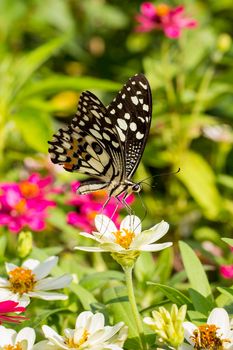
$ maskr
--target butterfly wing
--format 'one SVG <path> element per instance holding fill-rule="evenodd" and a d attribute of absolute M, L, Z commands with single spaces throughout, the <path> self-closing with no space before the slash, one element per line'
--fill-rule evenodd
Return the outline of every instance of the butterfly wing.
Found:
<path fill-rule="evenodd" d="M 124 158 L 125 172 L 127 178 L 130 179 L 133 175 L 137 168 L 143 153 L 149 132 L 151 122 L 152 110 L 152 100 L 150 87 L 147 80 L 143 74 L 137 74 L 128 80 L 116 97 L 107 108 L 111 116 L 112 122 L 115 126 L 119 136 Z"/>
<path fill-rule="evenodd" d="M 84 189 L 92 191 L 100 189 L 108 186 L 112 179 L 122 178 L 122 166 L 123 159 L 122 150 L 120 146 L 117 132 L 109 117 L 107 109 L 95 95 L 88 91 L 81 94 L 76 115 L 73 119 L 71 125 L 67 127 L 58 130 L 50 144 L 49 152 L 53 163 L 63 165 L 64 169 L 68 171 L 77 171 L 97 178 L 98 181 L 91 183 Z"/>

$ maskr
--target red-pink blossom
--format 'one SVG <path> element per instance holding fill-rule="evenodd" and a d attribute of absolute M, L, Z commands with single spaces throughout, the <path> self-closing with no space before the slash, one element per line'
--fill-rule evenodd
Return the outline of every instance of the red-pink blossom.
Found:
<path fill-rule="evenodd" d="M 223 278 L 228 279 L 233 279 L 233 265 L 222 265 L 220 268 L 220 273 Z"/>
<path fill-rule="evenodd" d="M 23 307 L 18 306 L 19 304 L 20 303 L 10 300 L 6 300 L 8 301 L 1 301 L 0 304 L 0 324 L 3 322 L 19 323 L 25 320 L 27 318 L 23 317 L 25 316 L 11 315 L 11 313 L 19 313 L 24 312 L 27 310 Z"/>
<path fill-rule="evenodd" d="M 184 6 L 180 6 L 173 8 L 165 4 L 160 4 L 156 6 L 150 2 L 144 2 L 141 6 L 141 10 L 140 14 L 136 15 L 136 19 L 139 24 L 136 28 L 136 31 L 143 32 L 148 32 L 154 30 L 162 30 L 167 37 L 173 39 L 178 39 L 181 35 L 182 29 L 187 28 L 191 29 L 197 27 L 197 21 L 184 15 L 185 8 Z"/>
<path fill-rule="evenodd" d="M 18 182 L 4 183 L 0 184 L 0 226 L 7 226 L 10 231 L 17 233 L 24 228 L 29 228 L 34 231 L 42 231 L 45 227 L 45 219 L 47 215 L 47 207 L 55 206 L 55 202 L 48 199 L 48 196 L 51 191 L 50 186 L 52 182 L 52 178 L 50 176 L 42 178 L 39 174 L 36 173 L 31 175 L 28 179 Z"/>
<path fill-rule="evenodd" d="M 117 202 L 113 197 L 104 208 L 103 206 L 107 199 L 107 192 L 103 190 L 84 195 L 77 195 L 77 189 L 79 186 L 79 182 L 73 182 L 71 185 L 71 197 L 67 203 L 75 207 L 72 211 L 67 214 L 67 222 L 72 225 L 87 232 L 91 231 L 94 227 L 93 228 L 94 217 L 98 214 L 104 214 L 113 218 L 111 219 L 117 224 L 119 217 L 119 210 L 123 207 L 121 203 Z M 133 194 L 127 198 L 127 203 L 132 203 L 134 199 Z"/>

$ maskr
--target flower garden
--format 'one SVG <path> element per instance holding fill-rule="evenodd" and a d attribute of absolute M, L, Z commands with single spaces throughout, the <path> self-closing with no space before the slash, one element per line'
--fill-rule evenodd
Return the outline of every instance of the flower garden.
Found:
<path fill-rule="evenodd" d="M 134 350 L 175 349 L 218 350 L 233 349 L 233 176 L 233 97 L 233 52 L 232 37 L 233 5 L 231 1 L 203 1 L 131 2 L 111 0 L 49 0 L 45 3 L 39 0 L 15 1 L 1 0 L 0 5 L 0 56 L 0 173 L 0 350 L 105 350 Z M 86 156 L 87 164 L 93 153 L 99 154 L 101 143 L 85 150 L 72 154 L 73 146 L 69 135 L 60 140 L 58 129 L 66 130 L 73 123 L 79 99 L 83 101 L 83 112 L 76 117 L 85 120 L 85 112 L 94 95 L 106 106 L 107 111 L 111 102 L 128 79 L 142 72 L 150 84 L 152 95 L 152 120 L 143 155 L 132 180 L 138 186 L 134 193 L 108 198 L 108 190 L 117 177 L 99 190 L 80 195 L 78 188 L 88 179 L 92 190 L 98 181 L 80 171 L 66 171 L 80 168 L 79 158 Z M 124 119 L 111 129 L 119 130 L 122 152 L 129 152 L 128 157 L 137 157 L 122 144 L 130 141 L 130 135 L 123 130 L 136 131 L 137 125 Z M 48 143 L 58 131 L 54 144 L 62 165 L 64 161 L 63 147 L 67 149 L 73 167 L 54 164 Z M 91 135 L 102 135 L 114 145 L 104 128 L 98 132 L 98 123 Z M 139 112 L 140 97 L 133 96 L 130 103 Z M 129 108 L 129 100 L 123 96 L 118 108 Z M 123 160 L 114 171 L 123 172 L 128 163 Z M 90 91 L 87 104 L 83 91 Z M 110 157 L 110 167 L 116 166 L 114 159 Z M 135 137 L 139 140 L 144 135 L 139 131 Z M 142 105 L 143 110 L 148 111 L 150 106 Z M 93 114 L 98 119 L 97 107 Z M 98 161 L 93 163 L 98 169 Z"/>

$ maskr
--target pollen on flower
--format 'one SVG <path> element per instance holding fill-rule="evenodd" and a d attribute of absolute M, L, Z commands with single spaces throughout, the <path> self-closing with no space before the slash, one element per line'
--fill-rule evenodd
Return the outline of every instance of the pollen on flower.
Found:
<path fill-rule="evenodd" d="M 25 199 L 23 198 L 21 198 L 14 206 L 13 211 L 12 209 L 12 213 L 13 217 L 15 215 L 26 213 L 25 212 L 27 208 L 27 204 Z"/>
<path fill-rule="evenodd" d="M 170 7 L 168 5 L 164 4 L 160 4 L 156 6 L 156 14 L 159 16 L 165 16 L 169 13 L 170 9 Z"/>
<path fill-rule="evenodd" d="M 9 275 L 10 289 L 13 293 L 17 293 L 21 295 L 28 292 L 32 291 L 36 282 L 35 277 L 35 276 L 30 269 L 28 269 L 21 267 L 16 267 L 16 268 L 11 271 L 10 271 Z"/>
<path fill-rule="evenodd" d="M 65 343 L 69 348 L 74 349 L 79 349 L 82 345 L 83 344 L 87 341 L 89 334 L 89 333 L 85 328 L 81 336 L 78 341 L 76 339 L 75 341 L 73 336 L 72 338 L 65 337 Z M 75 337 L 75 334 L 74 335 Z"/>
<path fill-rule="evenodd" d="M 124 228 L 124 229 L 113 232 L 113 233 L 115 237 L 115 243 L 119 244 L 121 246 L 126 249 L 128 249 L 130 247 L 131 243 L 135 236 L 134 232 L 133 232 L 129 230 Z"/>
<path fill-rule="evenodd" d="M 205 324 L 200 326 L 193 332 L 193 336 L 190 337 L 194 343 L 194 349 L 201 350 L 201 349 L 216 350 L 223 350 L 224 348 L 223 342 L 230 342 L 230 340 L 226 339 L 221 339 L 219 335 L 218 336 L 217 331 L 219 328 L 215 325 L 211 325 Z"/>
<path fill-rule="evenodd" d="M 23 348 L 19 342 L 15 345 L 7 345 L 3 346 L 3 350 L 23 350 Z"/>
<path fill-rule="evenodd" d="M 28 181 L 24 181 L 19 184 L 19 185 L 22 195 L 27 198 L 31 198 L 36 197 L 39 193 L 40 191 L 38 185 L 30 182 Z"/>

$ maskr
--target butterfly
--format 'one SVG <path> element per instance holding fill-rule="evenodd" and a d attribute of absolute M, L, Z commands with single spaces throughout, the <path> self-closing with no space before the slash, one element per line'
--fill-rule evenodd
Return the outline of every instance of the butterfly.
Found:
<path fill-rule="evenodd" d="M 137 169 L 145 147 L 149 132 L 151 122 L 152 110 L 152 100 L 150 87 L 148 82 L 143 74 L 137 74 L 129 79 L 110 104 L 106 108 L 103 104 L 94 94 L 88 91 L 83 92 L 80 96 L 77 112 L 70 125 L 60 129 L 53 137 L 49 149 L 50 156 L 53 163 L 62 165 L 65 170 L 72 172 L 79 172 L 90 176 L 95 179 L 88 180 L 83 182 L 78 189 L 78 194 L 85 194 L 104 189 L 108 192 L 109 198 L 114 197 L 118 199 L 122 194 L 124 203 L 127 196 L 133 192 L 139 192 L 142 184 L 133 182 L 131 179 Z"/>

